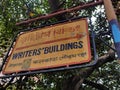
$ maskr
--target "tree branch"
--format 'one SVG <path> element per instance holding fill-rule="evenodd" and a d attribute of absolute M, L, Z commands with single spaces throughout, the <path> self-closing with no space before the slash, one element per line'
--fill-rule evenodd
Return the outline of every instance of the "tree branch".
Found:
<path fill-rule="evenodd" d="M 113 62 L 111 61 L 115 60 L 115 52 L 113 51 L 108 51 L 110 52 L 106 55 L 102 56 L 98 59 L 97 65 L 96 63 L 95 68 L 101 67 L 103 65 L 108 62 Z"/>
<path fill-rule="evenodd" d="M 91 81 L 89 81 L 85 79 L 83 83 L 91 86 L 100 90 L 110 90 L 108 88 L 101 84 L 95 83 Z"/>
<path fill-rule="evenodd" d="M 86 78 L 90 76 L 94 70 L 100 67 L 105 64 L 105 63 L 110 62 L 114 60 L 115 60 L 115 54 L 112 50 L 112 52 L 110 52 L 106 55 L 103 56 L 99 58 L 97 63 L 96 64 L 96 65 L 89 67 L 86 68 L 81 71 L 80 71 L 79 75 L 71 77 L 69 80 L 69 81 L 66 82 L 67 87 L 66 85 L 65 88 L 62 90 L 79 90 L 80 87 Z"/>

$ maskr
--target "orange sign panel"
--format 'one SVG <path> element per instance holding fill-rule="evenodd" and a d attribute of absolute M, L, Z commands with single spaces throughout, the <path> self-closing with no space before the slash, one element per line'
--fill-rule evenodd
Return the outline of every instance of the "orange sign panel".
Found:
<path fill-rule="evenodd" d="M 91 58 L 90 46 L 87 21 L 86 19 L 80 19 L 82 20 L 77 20 L 70 22 L 68 22 L 51 26 L 50 26 L 43 28 L 26 32 L 19 35 L 13 49 L 11 54 L 8 58 L 8 60 L 7 64 L 6 64 L 3 72 L 4 74 L 15 73 L 22 71 L 28 71 L 44 69 L 53 68 L 64 66 L 74 65 L 83 63 L 90 62 Z"/>

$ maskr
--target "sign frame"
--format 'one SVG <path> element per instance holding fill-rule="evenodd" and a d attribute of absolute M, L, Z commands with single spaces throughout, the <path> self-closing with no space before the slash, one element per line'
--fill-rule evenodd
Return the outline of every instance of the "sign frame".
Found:
<path fill-rule="evenodd" d="M 40 69 L 40 71 L 38 70 L 28 71 L 22 72 L 18 72 L 15 74 L 14 72 L 15 75 L 12 75 L 13 73 L 7 74 L 9 75 L 4 77 L 9 77 L 10 76 L 11 77 L 16 76 L 20 76 L 25 75 L 38 73 L 47 72 L 54 71 L 65 70 L 77 68 L 86 67 L 95 65 L 97 61 L 96 56 L 95 54 L 97 53 L 93 54 L 95 55 L 95 59 L 94 57 L 95 60 L 94 60 L 89 63 L 84 63 L 77 65 L 71 65 L 67 67 L 65 66 L 53 68 L 48 69 L 50 68 L 46 69 Z M 4 68 L 5 66 L 4 67 L 6 61 L 11 53 L 11 48 L 12 50 L 15 40 L 16 42 L 16 37 L 18 37 L 21 32 L 25 32 L 30 30 L 31 29 L 27 30 L 24 30 L 17 33 L 11 45 L 5 58 L 5 63 L 4 61 L 1 69 L 4 70 Z M 73 21 L 77 19 L 79 18 L 77 18 L 70 21 Z M 63 22 L 65 22 L 65 23 L 69 20 L 67 20 Z M 94 52 L 96 50 L 94 47 Z M 81 19 L 81 18 L 80 16 L 79 19 Z M 83 18 L 82 19 L 86 19 L 84 18 Z M 93 36 L 92 38 L 94 38 Z M 96 42 L 92 42 L 94 43 Z M 58 23 L 59 23 L 59 22 L 58 21 Z M 53 25 L 53 24 L 52 23 L 52 25 Z M 94 44 L 94 45 L 95 45 L 96 44 Z"/>

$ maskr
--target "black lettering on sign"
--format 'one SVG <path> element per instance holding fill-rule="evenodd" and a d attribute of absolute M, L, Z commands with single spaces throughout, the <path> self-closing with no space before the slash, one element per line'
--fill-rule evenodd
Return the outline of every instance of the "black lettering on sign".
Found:
<path fill-rule="evenodd" d="M 45 47 L 37 49 L 30 50 L 16 53 L 15 52 L 12 56 L 12 60 L 24 58 L 34 56 L 40 55 L 43 49 L 43 53 L 41 54 L 46 54 L 53 53 L 61 51 L 71 50 L 75 49 L 79 49 L 83 48 L 83 41 L 79 41 L 77 42 L 72 42 L 64 44 L 49 46 L 50 47 Z"/>
<path fill-rule="evenodd" d="M 10 64 L 9 67 L 17 67 L 22 65 L 22 63 L 17 63 L 13 64 Z"/>
<path fill-rule="evenodd" d="M 23 58 L 28 57 L 39 55 L 41 54 L 41 48 L 38 49 L 30 50 L 22 52 L 14 53 L 12 56 L 12 60 Z"/>
<path fill-rule="evenodd" d="M 80 42 L 73 42 L 65 44 L 60 44 L 59 46 L 57 45 L 52 46 L 43 48 L 44 50 L 44 54 L 46 54 L 56 52 L 68 50 L 77 49 L 83 48 L 83 41 L 78 41 Z"/>

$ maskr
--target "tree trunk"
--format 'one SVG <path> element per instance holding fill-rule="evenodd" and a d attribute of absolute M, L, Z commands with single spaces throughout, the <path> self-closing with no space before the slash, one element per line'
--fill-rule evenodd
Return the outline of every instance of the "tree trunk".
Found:
<path fill-rule="evenodd" d="M 63 89 L 61 90 L 80 90 L 80 88 L 83 82 L 83 80 L 84 79 L 80 78 L 80 76 L 73 76 L 71 77 L 64 81 L 66 82 L 62 83 L 64 84 L 63 87 Z"/>
<path fill-rule="evenodd" d="M 50 7 L 52 12 L 54 12 L 60 9 L 59 7 L 60 3 L 59 0 L 48 0 Z"/>
<path fill-rule="evenodd" d="M 61 10 L 61 6 L 60 8 L 61 5 L 59 0 L 48 0 L 50 7 L 52 12 L 56 12 L 60 10 Z M 60 15 L 62 14 L 58 15 L 55 17 L 58 21 L 66 20 L 65 19 L 65 18 L 64 14 Z"/>

